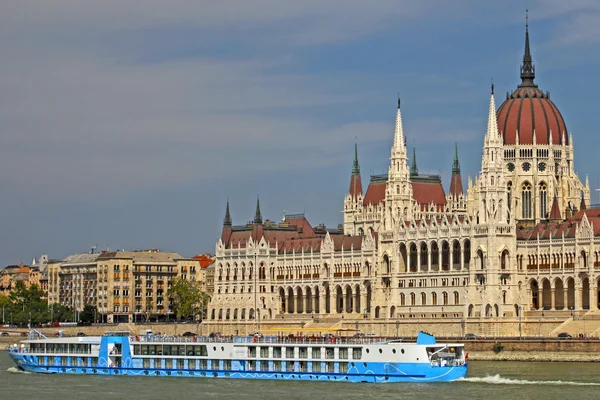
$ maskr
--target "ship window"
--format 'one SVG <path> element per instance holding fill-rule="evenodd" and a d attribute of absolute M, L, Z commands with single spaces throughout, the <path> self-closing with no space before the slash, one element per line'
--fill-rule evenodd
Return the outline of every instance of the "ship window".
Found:
<path fill-rule="evenodd" d="M 223 369 L 226 370 L 232 370 L 232 361 L 230 360 L 224 360 L 223 362 L 224 364 Z"/>
<path fill-rule="evenodd" d="M 312 362 L 312 371 L 315 372 L 321 372 L 321 362 L 319 361 L 314 361 L 316 362 Z"/>
<path fill-rule="evenodd" d="M 168 345 L 164 345 L 163 348 L 163 355 L 172 355 L 172 346 Z M 175 345 L 174 347 L 176 347 Z"/>
<path fill-rule="evenodd" d="M 267 360 L 261 360 L 260 363 L 260 370 L 263 371 L 268 371 L 269 369 L 269 361 Z"/>
<path fill-rule="evenodd" d="M 196 360 L 194 359 L 188 359 L 188 369 L 196 369 Z"/>
<path fill-rule="evenodd" d="M 325 365 L 326 371 L 324 372 L 328 372 L 332 373 L 335 372 L 335 363 L 333 362 L 326 362 Z"/>
<path fill-rule="evenodd" d="M 281 358 L 282 356 L 282 348 L 280 347 L 273 347 L 273 358 Z"/>
<path fill-rule="evenodd" d="M 257 351 L 256 347 L 252 346 L 253 347 L 248 347 L 249 357 L 251 358 L 255 358 L 257 355 Z"/>
<path fill-rule="evenodd" d="M 220 369 L 220 361 L 218 360 L 212 360 L 211 363 L 211 368 L 214 369 Z"/>
<path fill-rule="evenodd" d="M 305 347 L 300 347 L 299 350 L 299 358 L 308 358 L 308 349 Z"/>
<path fill-rule="evenodd" d="M 286 358 L 294 358 L 294 348 L 292 347 L 286 347 Z"/>
<path fill-rule="evenodd" d="M 147 358 L 144 358 L 143 361 L 143 368 L 151 368 L 151 359 Z"/>
<path fill-rule="evenodd" d="M 348 348 L 342 347 L 340 347 L 339 350 L 339 359 L 348 359 Z"/>
<path fill-rule="evenodd" d="M 401 353 L 404 354 L 405 352 L 405 350 L 403 349 L 401 349 Z"/>
<path fill-rule="evenodd" d="M 355 360 L 360 360 L 362 357 L 362 348 L 353 348 L 352 354 L 352 358 Z"/>
<path fill-rule="evenodd" d="M 155 359 L 154 362 L 154 368 L 162 368 L 162 359 Z"/>
<path fill-rule="evenodd" d="M 340 362 L 339 365 L 339 371 L 340 373 L 344 373 L 348 372 L 348 363 L 346 362 Z"/>
<path fill-rule="evenodd" d="M 185 367 L 185 360 L 183 359 L 177 359 L 177 366 L 176 368 L 180 369 L 184 369 Z"/>
<path fill-rule="evenodd" d="M 208 360 L 204 359 L 201 359 L 199 363 L 199 368 L 202 369 L 207 369 L 208 367 Z"/>
<path fill-rule="evenodd" d="M 282 371 L 282 362 L 278 360 L 277 361 L 273 361 L 273 370 L 277 372 L 278 371 Z"/>
<path fill-rule="evenodd" d="M 308 362 L 306 361 L 303 361 L 299 362 L 299 372 L 308 372 Z"/>
<path fill-rule="evenodd" d="M 260 357 L 263 358 L 268 358 L 269 356 L 269 348 L 267 347 L 261 347 L 260 350 Z"/>
<path fill-rule="evenodd" d="M 325 348 L 325 358 L 328 359 L 333 359 L 334 357 L 334 348 Z"/>

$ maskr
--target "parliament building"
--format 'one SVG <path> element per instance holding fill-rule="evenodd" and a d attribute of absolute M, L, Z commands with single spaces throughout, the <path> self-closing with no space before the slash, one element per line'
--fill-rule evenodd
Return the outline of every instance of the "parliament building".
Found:
<path fill-rule="evenodd" d="M 322 226 L 312 226 L 304 215 L 286 215 L 281 222 L 263 221 L 258 200 L 254 220 L 243 226 L 233 226 L 228 201 L 221 236 L 216 246 L 214 291 L 208 313 L 208 321 L 237 321 L 332 317 L 362 320 L 386 320 L 453 318 L 465 321 L 476 320 L 552 316 L 559 319 L 598 312 L 600 288 L 600 207 L 591 207 L 588 178 L 583 182 L 576 174 L 573 138 L 561 113 L 547 92 L 537 87 L 527 28 L 520 75 L 520 85 L 496 108 L 493 87 L 489 103 L 489 114 L 484 138 L 480 173 L 464 187 L 456 148 L 448 192 L 439 176 L 419 174 L 415 153 L 409 159 L 399 100 L 388 172 L 384 175 L 372 176 L 364 191 L 356 146 L 348 191 L 343 200 L 343 224 L 332 230 Z"/>

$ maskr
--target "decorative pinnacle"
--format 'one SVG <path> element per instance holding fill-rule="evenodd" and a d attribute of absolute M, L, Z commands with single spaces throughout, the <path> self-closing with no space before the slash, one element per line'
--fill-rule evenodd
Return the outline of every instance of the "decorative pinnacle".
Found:
<path fill-rule="evenodd" d="M 357 175 L 360 174 L 360 169 L 358 159 L 357 144 L 355 141 L 355 151 L 353 164 L 352 173 L 353 175 Z"/>
<path fill-rule="evenodd" d="M 458 149 L 456 141 L 455 144 L 455 152 L 452 170 L 452 174 L 460 174 L 460 168 L 458 156 Z"/>
<path fill-rule="evenodd" d="M 397 108 L 400 109 L 401 107 L 401 100 L 398 92 L 397 104 Z"/>
<path fill-rule="evenodd" d="M 520 69 L 522 82 L 520 86 L 537 86 L 534 84 L 535 72 L 535 68 L 533 64 L 530 50 L 530 46 L 528 28 L 528 10 L 526 10 L 526 31 L 525 46 L 525 50 L 523 58 L 523 63 Z"/>
<path fill-rule="evenodd" d="M 232 222 L 230 214 L 229 203 L 228 198 L 227 200 L 226 211 L 224 221 L 224 226 L 231 226 L 232 224 Z"/>
<path fill-rule="evenodd" d="M 412 177 L 414 176 L 418 176 L 418 172 L 416 160 L 416 150 L 413 146 L 413 158 L 410 172 L 410 176 Z"/>
<path fill-rule="evenodd" d="M 262 217 L 260 209 L 260 205 L 259 198 L 257 195 L 256 214 L 255 212 L 254 223 L 257 224 L 262 224 Z"/>

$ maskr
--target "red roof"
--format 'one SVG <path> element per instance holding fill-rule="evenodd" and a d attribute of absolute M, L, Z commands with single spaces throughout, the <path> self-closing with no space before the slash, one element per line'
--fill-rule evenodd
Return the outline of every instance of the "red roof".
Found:
<path fill-rule="evenodd" d="M 533 144 L 533 132 L 535 135 L 537 144 L 549 144 L 550 133 L 554 144 L 561 144 L 563 132 L 568 143 L 568 138 L 566 124 L 560 112 L 556 106 L 550 99 L 547 93 L 542 92 L 537 86 L 518 87 L 504 102 L 497 111 L 498 130 L 504 135 L 504 144 L 512 145 L 516 144 L 516 137 L 518 129 L 519 144 L 529 145 Z"/>
<path fill-rule="evenodd" d="M 370 182 L 367 191 L 363 200 L 363 205 L 378 204 L 382 202 L 385 198 L 385 194 L 387 182 L 383 181 L 377 181 L 375 182 Z"/>
<path fill-rule="evenodd" d="M 454 196 L 459 196 L 457 195 L 463 194 L 463 189 L 461 175 L 459 174 L 453 173 L 451 177 L 450 190 L 450 194 Z"/>
<path fill-rule="evenodd" d="M 351 179 L 350 185 L 349 192 L 352 198 L 356 198 L 360 193 L 361 196 L 363 192 L 362 190 L 362 186 L 360 174 L 352 174 Z"/>
<path fill-rule="evenodd" d="M 415 181 L 417 182 L 412 182 L 413 198 L 417 203 L 423 206 L 427 206 L 433 203 L 440 207 L 444 207 L 446 204 L 446 196 L 442 184 L 438 181 L 427 182 Z"/>

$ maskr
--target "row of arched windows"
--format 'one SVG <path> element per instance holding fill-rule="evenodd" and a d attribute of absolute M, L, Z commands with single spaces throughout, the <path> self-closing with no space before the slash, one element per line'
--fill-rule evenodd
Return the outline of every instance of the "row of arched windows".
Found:
<path fill-rule="evenodd" d="M 521 199 L 522 201 L 521 208 L 522 219 L 530 219 L 534 218 L 533 209 L 533 198 L 532 185 L 528 182 L 524 182 L 521 187 Z M 542 182 L 538 185 L 539 201 L 539 218 L 544 219 L 548 217 L 548 191 L 546 182 Z M 508 209 L 511 210 L 512 190 L 512 182 L 508 182 L 507 187 L 507 191 Z"/>

